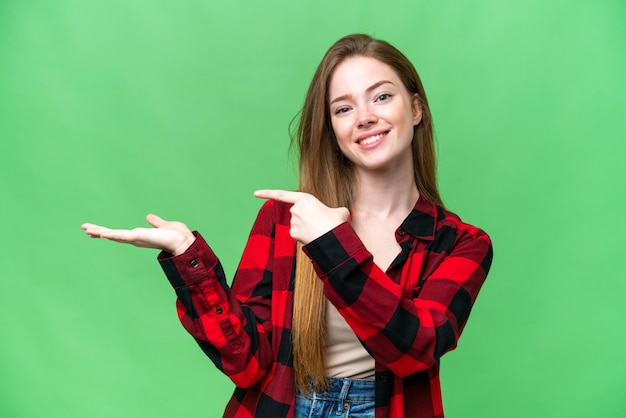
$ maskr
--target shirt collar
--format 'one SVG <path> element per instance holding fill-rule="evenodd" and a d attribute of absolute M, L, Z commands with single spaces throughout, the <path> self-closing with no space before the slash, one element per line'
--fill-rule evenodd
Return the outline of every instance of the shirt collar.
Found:
<path fill-rule="evenodd" d="M 421 194 L 411 212 L 403 222 L 400 227 L 404 231 L 418 238 L 429 240 L 434 239 L 436 228 L 438 213 L 436 205 L 427 201 Z"/>

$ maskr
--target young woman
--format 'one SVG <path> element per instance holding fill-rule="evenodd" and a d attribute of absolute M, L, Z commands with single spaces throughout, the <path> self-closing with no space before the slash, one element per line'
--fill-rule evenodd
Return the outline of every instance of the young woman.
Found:
<path fill-rule="evenodd" d="M 88 235 L 163 250 L 158 258 L 178 297 L 177 306 L 181 322 L 216 366 L 232 379 L 236 388 L 223 416 L 232 417 L 409 417 L 443 417 L 439 377 L 439 358 L 455 347 L 493 258 L 490 240 L 483 231 L 465 223 L 444 208 L 437 189 L 431 117 L 426 96 L 414 67 L 400 52 L 387 43 L 364 35 L 349 35 L 336 42 L 326 53 L 312 80 L 303 107 L 296 140 L 300 154 L 300 191 L 260 190 L 254 196 L 267 199 L 257 216 L 231 288 L 228 284 L 218 260 L 201 235 L 191 231 L 182 223 L 165 221 L 152 214 L 146 219 L 154 228 L 114 230 L 91 224 L 82 225 Z"/>

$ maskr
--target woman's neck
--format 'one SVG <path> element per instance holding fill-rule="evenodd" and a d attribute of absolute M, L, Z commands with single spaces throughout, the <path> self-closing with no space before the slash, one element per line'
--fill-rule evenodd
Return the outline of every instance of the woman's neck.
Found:
<path fill-rule="evenodd" d="M 419 193 L 414 178 L 413 171 L 403 170 L 403 172 L 384 172 L 380 173 L 364 172 L 357 171 L 356 176 L 357 189 L 355 191 L 355 197 L 351 209 L 354 215 L 360 213 L 380 218 L 386 218 L 399 216 L 403 219 L 412 209 L 419 196 Z"/>

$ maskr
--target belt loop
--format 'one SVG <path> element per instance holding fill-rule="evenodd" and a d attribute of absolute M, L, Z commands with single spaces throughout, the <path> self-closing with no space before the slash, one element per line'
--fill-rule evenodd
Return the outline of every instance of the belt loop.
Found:
<path fill-rule="evenodd" d="M 341 415 L 343 409 L 347 399 L 349 390 L 352 382 L 352 380 L 348 378 L 344 378 L 342 387 L 340 393 L 338 405 L 337 415 Z"/>

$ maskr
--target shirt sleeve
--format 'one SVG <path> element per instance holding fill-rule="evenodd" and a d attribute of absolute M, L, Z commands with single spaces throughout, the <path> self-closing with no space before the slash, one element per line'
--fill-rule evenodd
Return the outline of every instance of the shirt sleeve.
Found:
<path fill-rule="evenodd" d="M 446 227 L 437 232 L 433 241 L 411 254 L 405 267 L 407 273 L 419 276 L 407 281 L 414 284 L 405 289 L 393 280 L 374 263 L 372 254 L 366 249 L 354 230 L 347 222 L 315 240 L 304 247 L 324 285 L 325 296 L 335 305 L 375 360 L 402 378 L 432 367 L 444 353 L 454 348 L 469 315 L 470 310 L 485 279 L 491 263 L 492 249 L 489 237 L 481 230 L 468 226 L 462 229 Z"/>
<path fill-rule="evenodd" d="M 234 282 L 248 283 L 234 290 L 229 287 L 219 260 L 200 234 L 194 232 L 197 238 L 186 252 L 174 257 L 167 253 L 160 253 L 159 261 L 177 296 L 177 312 L 182 325 L 193 337 L 208 357 L 239 387 L 248 387 L 258 382 L 271 367 L 272 359 L 270 339 L 271 328 L 270 323 L 271 292 L 248 294 L 261 283 L 271 281 L 272 264 L 271 249 L 273 244 L 271 210 L 265 205 L 259 213 L 249 237 Z"/>

